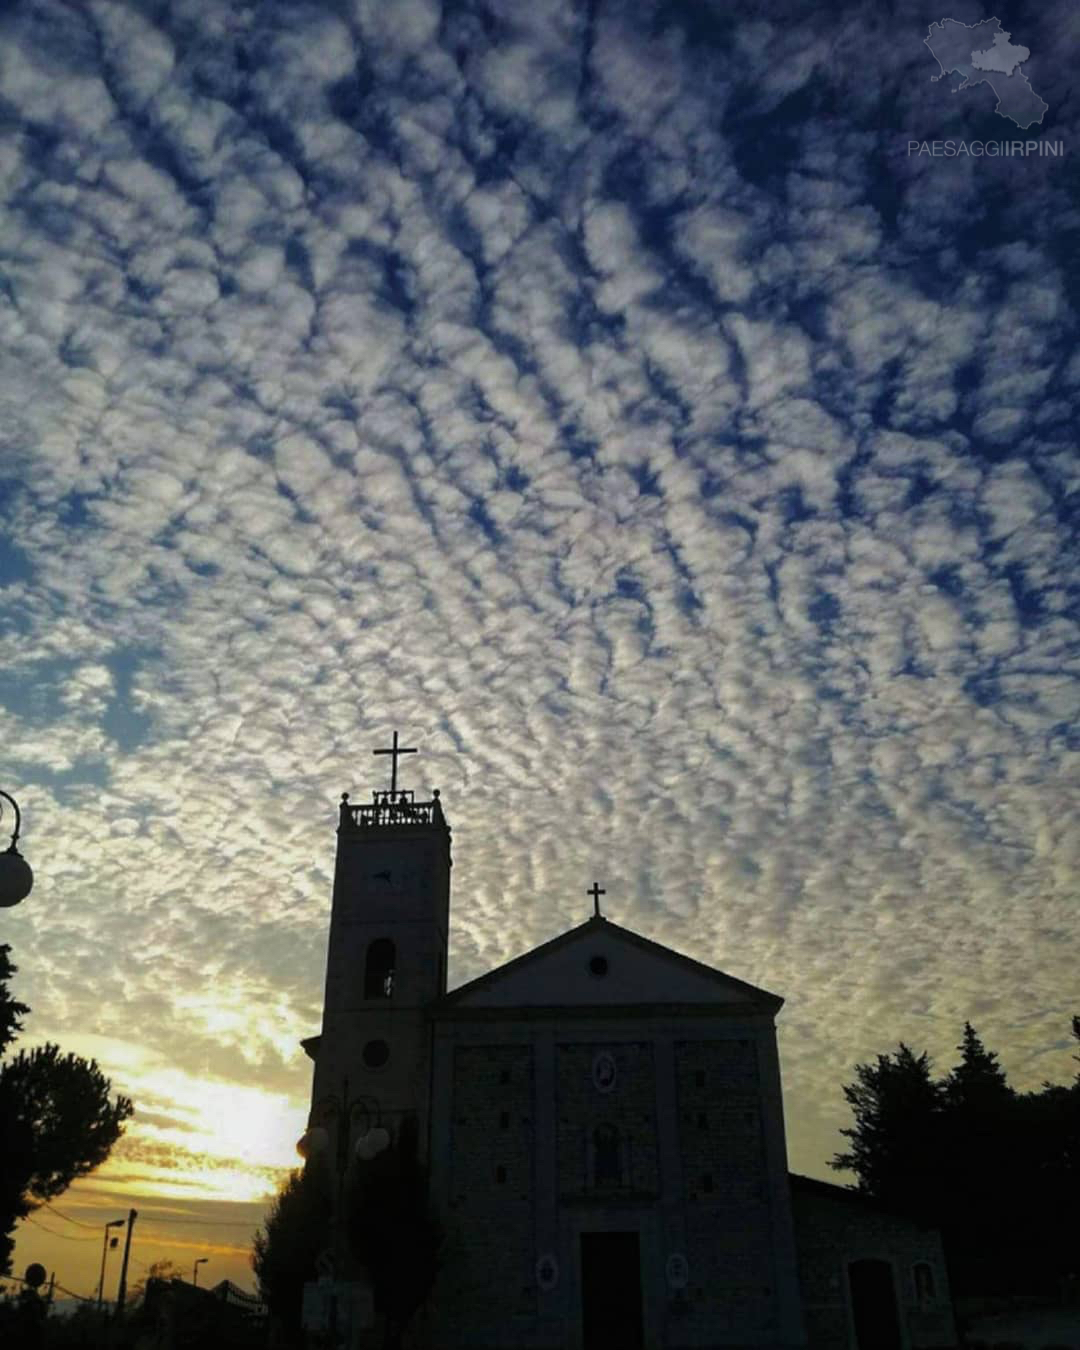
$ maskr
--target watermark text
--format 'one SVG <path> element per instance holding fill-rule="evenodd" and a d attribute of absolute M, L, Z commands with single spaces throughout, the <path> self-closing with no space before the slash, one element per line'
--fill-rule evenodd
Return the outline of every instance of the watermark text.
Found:
<path fill-rule="evenodd" d="M 926 141 L 908 140 L 906 154 L 933 157 L 1014 157 L 1043 156 L 1058 157 L 1064 154 L 1064 141 L 1033 140 L 997 141 L 987 142 L 977 141 L 967 142 L 962 140 Z"/>

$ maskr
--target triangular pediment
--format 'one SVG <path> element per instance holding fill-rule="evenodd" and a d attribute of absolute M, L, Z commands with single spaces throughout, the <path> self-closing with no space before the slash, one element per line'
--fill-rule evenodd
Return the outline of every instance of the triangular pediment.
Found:
<path fill-rule="evenodd" d="M 433 1005 L 432 1011 L 540 1007 L 579 1007 L 647 1005 L 724 1005 L 775 1013 L 783 1003 L 781 998 L 674 951 L 603 918 L 595 916 L 583 924 L 446 994 Z"/>

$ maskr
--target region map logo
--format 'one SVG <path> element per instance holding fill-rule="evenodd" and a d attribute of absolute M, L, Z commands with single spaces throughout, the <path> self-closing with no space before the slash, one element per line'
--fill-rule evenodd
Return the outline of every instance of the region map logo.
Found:
<path fill-rule="evenodd" d="M 1034 124 L 1040 124 L 1049 105 L 1036 94 L 1020 67 L 1031 55 L 1029 48 L 1010 44 L 1011 34 L 1003 30 L 997 17 L 972 25 L 966 25 L 950 18 L 931 25 L 925 43 L 941 68 L 941 74 L 932 77 L 934 82 L 953 74 L 962 75 L 962 80 L 953 92 L 960 93 L 985 82 L 999 99 L 994 111 L 1012 121 L 1023 130 Z"/>

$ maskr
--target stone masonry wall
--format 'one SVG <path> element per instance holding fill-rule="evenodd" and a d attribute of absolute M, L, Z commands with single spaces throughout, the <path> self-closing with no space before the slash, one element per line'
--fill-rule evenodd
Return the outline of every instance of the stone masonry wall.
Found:
<path fill-rule="evenodd" d="M 756 1045 L 751 1039 L 676 1041 L 675 1060 L 678 1126 L 686 1201 L 686 1240 L 690 1277 L 683 1317 L 683 1335 L 688 1343 L 704 1344 L 744 1339 L 755 1344 L 775 1329 L 775 1292 L 772 1287 L 771 1229 L 767 1195 Z"/>
<path fill-rule="evenodd" d="M 531 1046 L 506 1044 L 454 1047 L 450 1208 L 446 1225 L 448 1238 L 447 1267 L 443 1274 L 451 1306 L 469 1309 L 469 1331 L 482 1339 L 483 1324 L 504 1329 L 520 1319 L 532 1319 L 537 1311 L 534 1272 L 534 1184 L 535 1120 L 533 1052 Z"/>
<path fill-rule="evenodd" d="M 568 1196 L 596 1190 L 592 1167 L 594 1133 L 598 1126 L 614 1126 L 618 1133 L 622 1166 L 622 1185 L 607 1188 L 630 1193 L 656 1195 L 659 1185 L 656 1132 L 656 1099 L 652 1044 L 640 1042 L 561 1044 L 556 1047 L 557 1129 L 557 1170 L 559 1195 Z M 610 1053 L 616 1064 L 615 1087 L 609 1092 L 598 1091 L 593 1081 L 593 1064 L 597 1053 Z"/>
<path fill-rule="evenodd" d="M 844 1195 L 832 1196 L 806 1189 L 796 1177 L 791 1196 L 809 1350 L 854 1350 L 847 1268 L 849 1262 L 865 1258 L 887 1260 L 892 1267 L 899 1314 L 908 1350 L 953 1347 L 957 1343 L 943 1251 L 939 1235 L 906 1219 L 877 1209 Z M 921 1297 L 915 1283 L 915 1266 L 923 1261 L 931 1267 L 934 1287 L 933 1297 Z"/>

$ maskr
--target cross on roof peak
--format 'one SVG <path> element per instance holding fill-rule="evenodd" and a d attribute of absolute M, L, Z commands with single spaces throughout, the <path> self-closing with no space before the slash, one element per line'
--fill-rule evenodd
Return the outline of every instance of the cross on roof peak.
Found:
<path fill-rule="evenodd" d="M 391 755 L 391 782 L 390 791 L 393 796 L 397 791 L 397 765 L 398 757 L 402 755 L 417 752 L 416 747 L 399 747 L 398 740 L 398 733 L 395 729 L 393 733 L 393 742 L 392 747 L 388 748 L 375 749 L 372 753 L 376 755 Z"/>
<path fill-rule="evenodd" d="M 593 885 L 586 893 L 592 897 L 594 901 L 594 917 L 601 917 L 599 905 L 599 897 L 606 894 L 606 890 L 599 887 L 598 883 L 594 881 Z"/>

